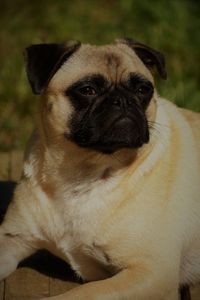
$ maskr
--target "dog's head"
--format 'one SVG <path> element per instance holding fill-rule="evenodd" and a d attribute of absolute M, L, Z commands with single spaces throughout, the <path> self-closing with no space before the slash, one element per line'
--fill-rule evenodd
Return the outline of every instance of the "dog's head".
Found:
<path fill-rule="evenodd" d="M 98 46 L 69 42 L 62 44 L 46 44 L 32 45 L 26 49 L 27 74 L 34 93 L 44 95 L 46 100 L 43 109 L 43 116 L 46 135 L 59 136 L 64 140 L 70 141 L 81 147 L 96 150 L 105 153 L 112 153 L 122 148 L 138 148 L 149 141 L 149 126 L 148 121 L 151 117 L 150 108 L 154 93 L 154 81 L 152 75 L 152 67 L 156 67 L 161 77 L 166 79 L 165 62 L 161 53 L 145 45 L 129 39 L 122 39 L 110 45 Z"/>

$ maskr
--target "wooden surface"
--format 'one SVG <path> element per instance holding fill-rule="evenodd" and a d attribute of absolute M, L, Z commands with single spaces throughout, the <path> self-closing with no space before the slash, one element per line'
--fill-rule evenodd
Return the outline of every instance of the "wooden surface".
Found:
<path fill-rule="evenodd" d="M 51 255 L 46 252 L 41 252 L 23 262 L 15 272 L 4 281 L 0 283 L 0 300 L 33 300 L 39 299 L 44 296 L 51 296 L 63 293 L 79 284 L 75 279 L 73 273 L 70 269 L 67 264 Z M 21 175 L 22 161 L 23 156 L 21 152 L 11 152 L 9 153 L 0 153 L 0 207 L 5 207 L 4 202 L 6 201 L 5 190 L 7 189 L 8 199 L 13 194 L 8 190 L 13 190 L 15 184 L 12 182 L 18 181 Z M 191 300 L 200 300 L 200 286 L 191 287 Z"/>

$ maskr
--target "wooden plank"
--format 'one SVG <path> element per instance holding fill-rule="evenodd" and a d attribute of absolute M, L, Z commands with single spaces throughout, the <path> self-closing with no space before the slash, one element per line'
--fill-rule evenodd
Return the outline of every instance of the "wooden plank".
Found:
<path fill-rule="evenodd" d="M 4 300 L 4 287 L 5 281 L 2 281 L 0 284 L 0 300 Z"/>
<path fill-rule="evenodd" d="M 5 152 L 1 153 L 0 154 L 0 180 L 7 180 L 9 179 L 10 171 L 10 154 L 8 153 L 3 153 Z"/>
<path fill-rule="evenodd" d="M 20 179 L 22 170 L 23 156 L 23 152 L 21 151 L 12 151 L 10 157 L 11 164 L 10 171 L 10 179 L 12 179 L 14 181 L 18 181 Z"/>
<path fill-rule="evenodd" d="M 18 268 L 6 281 L 6 287 L 5 300 L 31 300 L 40 299 L 43 297 L 48 297 L 49 295 L 49 277 L 42 274 L 32 269 L 26 268 Z"/>
<path fill-rule="evenodd" d="M 10 154 L 8 153 L 0 153 L 0 180 L 8 180 L 10 171 Z M 0 282 L 0 300 L 4 300 L 5 285 L 5 281 L 1 281 L 3 282 Z M 0 198 L 0 201 L 2 201 L 4 200 Z"/>
<path fill-rule="evenodd" d="M 191 296 L 192 300 L 199 300 L 200 298 L 200 285 L 195 285 L 193 288 L 192 286 L 190 290 L 191 292 Z"/>

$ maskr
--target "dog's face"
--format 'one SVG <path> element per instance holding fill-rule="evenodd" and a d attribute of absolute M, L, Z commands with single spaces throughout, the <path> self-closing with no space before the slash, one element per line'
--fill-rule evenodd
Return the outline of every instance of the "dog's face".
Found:
<path fill-rule="evenodd" d="M 92 149 L 105 153 L 112 153 L 122 148 L 138 148 L 149 141 L 149 128 L 148 119 L 151 118 L 150 113 L 150 108 L 154 93 L 154 83 L 153 78 L 149 69 L 155 64 L 162 78 L 166 76 L 163 56 L 158 52 L 142 44 L 129 40 L 123 40 L 114 44 L 102 46 L 82 45 L 78 43 L 73 43 L 62 45 L 50 44 L 37 45 L 27 48 L 27 68 L 28 76 L 34 92 L 39 93 L 44 92 L 45 98 L 44 112 L 46 121 L 45 124 L 46 128 L 45 132 L 50 135 L 54 132 L 54 134 L 63 138 L 63 140 L 71 141 L 81 147 Z"/>

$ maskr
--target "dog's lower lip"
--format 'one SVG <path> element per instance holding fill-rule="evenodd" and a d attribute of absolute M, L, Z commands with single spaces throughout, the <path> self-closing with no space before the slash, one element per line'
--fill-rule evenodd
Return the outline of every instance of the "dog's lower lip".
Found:
<path fill-rule="evenodd" d="M 133 121 L 131 117 L 129 116 L 125 116 L 127 115 L 123 116 L 119 116 L 118 118 L 116 118 L 115 122 L 122 121 Z"/>
<path fill-rule="evenodd" d="M 109 129 L 109 130 L 116 126 L 122 127 L 126 127 L 128 124 L 133 123 L 134 123 L 134 121 L 132 118 L 125 116 L 126 117 L 122 116 L 121 116 L 119 117 L 118 117 L 112 122 L 107 130 Z"/>
<path fill-rule="evenodd" d="M 129 117 L 121 117 L 117 119 L 114 123 L 114 124 L 118 124 L 122 126 L 127 125 L 129 123 L 133 123 L 133 120 Z"/>

